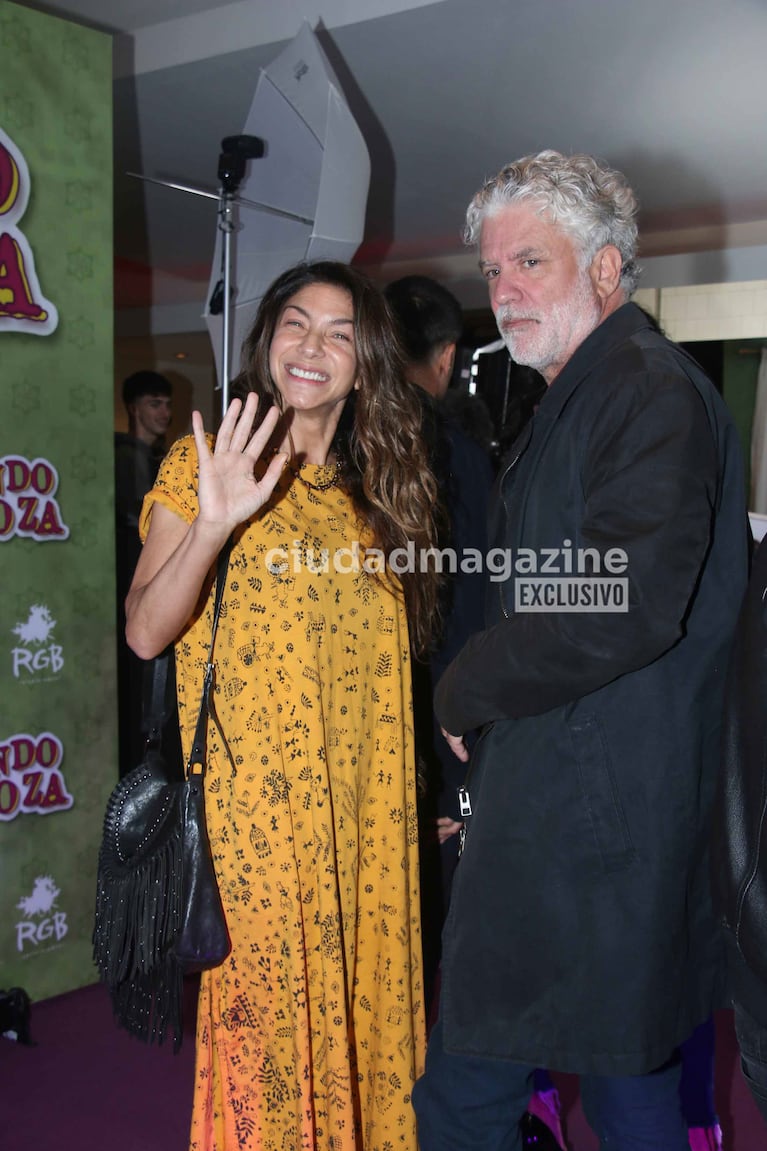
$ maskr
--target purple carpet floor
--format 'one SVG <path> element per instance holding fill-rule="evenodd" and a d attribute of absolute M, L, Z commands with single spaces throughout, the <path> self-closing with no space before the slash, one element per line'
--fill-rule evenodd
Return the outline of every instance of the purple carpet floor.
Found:
<path fill-rule="evenodd" d="M 34 1046 L 25 1046 L 0 1036 L 0 1151 L 187 1151 L 193 1075 L 195 984 L 191 980 L 185 990 L 185 1037 L 180 1053 L 174 1057 L 171 1046 L 148 1047 L 114 1026 L 107 993 L 98 984 L 32 1005 L 31 1034 Z M 729 1011 L 717 1015 L 716 1098 L 724 1134 L 724 1151 L 767 1151 L 767 1131 L 743 1081 Z M 598 1151 L 598 1141 L 582 1118 L 575 1077 L 555 1075 L 564 1107 L 567 1136 L 573 1151 Z"/>
<path fill-rule="evenodd" d="M 196 988 L 192 982 L 185 990 L 185 1036 L 179 1054 L 174 1055 L 170 1043 L 158 1048 L 146 1045 L 114 1026 L 108 994 L 99 984 L 32 1004 L 31 1035 L 34 1046 L 26 1046 L 0 1037 L 0 1151 L 187 1151 L 194 1062 L 194 1014 Z"/>

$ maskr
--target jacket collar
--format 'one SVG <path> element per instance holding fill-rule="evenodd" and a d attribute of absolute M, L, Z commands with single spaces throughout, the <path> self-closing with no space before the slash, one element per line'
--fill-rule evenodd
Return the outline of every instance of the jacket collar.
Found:
<path fill-rule="evenodd" d="M 599 324 L 579 346 L 559 374 L 551 383 L 541 399 L 536 412 L 536 422 L 554 422 L 584 377 L 592 372 L 596 365 L 611 354 L 615 349 L 642 330 L 653 330 L 653 325 L 643 311 L 635 304 L 627 302 Z"/>

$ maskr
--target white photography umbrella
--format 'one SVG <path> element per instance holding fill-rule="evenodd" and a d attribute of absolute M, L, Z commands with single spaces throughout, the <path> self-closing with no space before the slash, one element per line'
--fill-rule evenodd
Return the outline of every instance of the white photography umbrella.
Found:
<path fill-rule="evenodd" d="M 231 242 L 226 241 L 227 222 L 223 219 L 218 231 L 205 316 L 215 353 L 218 378 L 223 391 L 223 410 L 227 409 L 229 379 L 224 378 L 231 348 L 232 377 L 239 372 L 241 346 L 265 290 L 277 275 L 302 259 L 327 258 L 349 263 L 362 239 L 370 175 L 370 162 L 364 139 L 349 109 L 333 70 L 308 23 L 287 47 L 261 74 L 243 133 L 264 140 L 264 157 L 252 160 L 236 194 L 234 218 L 229 226 Z M 225 283 L 230 282 L 229 307 L 225 307 Z M 274 213 L 290 213 L 291 218 Z"/>

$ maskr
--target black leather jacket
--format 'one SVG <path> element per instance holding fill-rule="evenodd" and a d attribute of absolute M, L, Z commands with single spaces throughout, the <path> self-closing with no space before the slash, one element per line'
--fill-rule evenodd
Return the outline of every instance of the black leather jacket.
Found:
<path fill-rule="evenodd" d="M 723 760 L 715 816 L 712 860 L 715 902 L 737 951 L 752 973 L 767 985 L 767 546 L 763 541 L 755 553 L 750 581 L 742 606 L 729 666 L 723 732 Z"/>

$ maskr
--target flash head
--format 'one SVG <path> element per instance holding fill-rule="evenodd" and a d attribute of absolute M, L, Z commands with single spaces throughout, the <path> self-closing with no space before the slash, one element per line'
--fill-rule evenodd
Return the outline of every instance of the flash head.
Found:
<path fill-rule="evenodd" d="M 226 136 L 221 143 L 221 153 L 219 157 L 218 174 L 218 179 L 223 190 L 228 193 L 232 193 L 236 191 L 245 174 L 247 160 L 261 158 L 264 154 L 265 148 L 264 141 L 257 137 L 249 135 Z"/>

